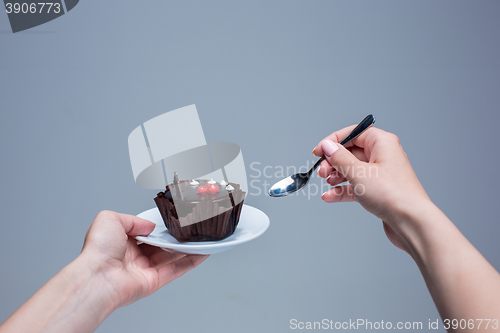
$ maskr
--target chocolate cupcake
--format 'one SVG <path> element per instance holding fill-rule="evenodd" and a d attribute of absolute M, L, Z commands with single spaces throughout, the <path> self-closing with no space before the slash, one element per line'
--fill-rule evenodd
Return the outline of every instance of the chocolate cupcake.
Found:
<path fill-rule="evenodd" d="M 237 227 L 243 204 L 245 193 L 238 184 L 222 181 L 218 183 L 212 180 L 187 180 L 179 181 L 176 174 L 173 183 L 167 186 L 165 192 L 159 192 L 155 200 L 166 227 L 174 238 L 180 241 L 216 241 L 221 240 L 231 235 Z"/>

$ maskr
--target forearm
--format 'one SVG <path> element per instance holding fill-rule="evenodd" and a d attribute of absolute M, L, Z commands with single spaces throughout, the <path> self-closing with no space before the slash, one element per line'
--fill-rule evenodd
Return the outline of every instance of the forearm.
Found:
<path fill-rule="evenodd" d="M 104 278 L 91 272 L 86 264 L 85 259 L 80 256 L 50 280 L 35 294 L 6 320 L 0 327 L 0 333 L 15 332 L 93 332 L 99 325 L 115 308 L 109 296 L 112 292 Z"/>
<path fill-rule="evenodd" d="M 500 275 L 494 268 L 464 236 L 448 218 L 433 204 L 429 202 L 417 208 L 399 223 L 406 232 L 412 255 L 420 270 L 441 316 L 443 320 L 448 319 L 466 320 L 473 319 L 495 319 L 500 321 Z M 485 331 L 485 323 L 479 331 Z M 490 330 L 493 325 L 489 325 Z"/>

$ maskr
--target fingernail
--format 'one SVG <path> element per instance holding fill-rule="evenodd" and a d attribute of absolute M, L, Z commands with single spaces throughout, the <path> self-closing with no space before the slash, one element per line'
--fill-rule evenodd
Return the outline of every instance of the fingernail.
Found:
<path fill-rule="evenodd" d="M 312 152 L 312 155 L 317 156 L 315 153 L 315 147 Z"/>
<path fill-rule="evenodd" d="M 321 144 L 324 152 L 327 156 L 330 156 L 334 154 L 339 148 L 336 144 L 329 140 L 323 140 Z"/>

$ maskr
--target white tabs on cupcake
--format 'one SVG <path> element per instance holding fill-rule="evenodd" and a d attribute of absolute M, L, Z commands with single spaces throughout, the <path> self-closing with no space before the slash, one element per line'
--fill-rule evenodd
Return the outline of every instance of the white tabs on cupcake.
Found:
<path fill-rule="evenodd" d="M 234 187 L 230 185 L 228 185 L 224 188 L 228 191 L 233 191 L 234 189 Z"/>
<path fill-rule="evenodd" d="M 193 179 L 190 183 L 191 186 L 195 186 L 199 185 L 199 181 L 198 183 L 197 181 Z"/>
<path fill-rule="evenodd" d="M 225 186 L 228 185 L 228 182 L 224 181 L 226 180 L 221 180 L 220 182 L 221 186 Z"/>
<path fill-rule="evenodd" d="M 212 178 L 209 182 L 208 180 L 208 184 L 216 184 L 216 183 Z"/>

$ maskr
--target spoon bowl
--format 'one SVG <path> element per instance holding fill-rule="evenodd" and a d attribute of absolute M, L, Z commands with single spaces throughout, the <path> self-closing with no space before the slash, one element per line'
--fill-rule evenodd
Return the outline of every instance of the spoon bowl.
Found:
<path fill-rule="evenodd" d="M 278 197 L 285 196 L 302 189 L 308 184 L 310 178 L 307 173 L 297 173 L 283 179 L 272 186 L 269 191 L 269 195 L 273 197 Z"/>
<path fill-rule="evenodd" d="M 285 178 L 281 180 L 276 183 L 269 189 L 268 194 L 273 197 L 280 197 L 289 195 L 302 189 L 307 185 L 312 174 L 317 168 L 325 158 L 325 155 L 318 160 L 308 172 L 304 173 L 297 173 Z M 363 119 L 353 130 L 340 144 L 344 145 L 346 144 L 358 136 L 371 126 L 375 121 L 374 115 L 369 115 Z"/>

